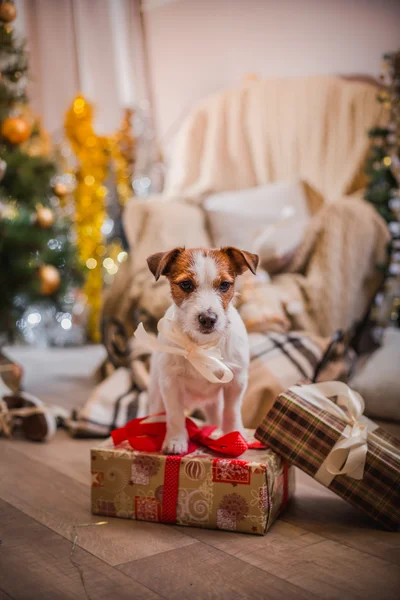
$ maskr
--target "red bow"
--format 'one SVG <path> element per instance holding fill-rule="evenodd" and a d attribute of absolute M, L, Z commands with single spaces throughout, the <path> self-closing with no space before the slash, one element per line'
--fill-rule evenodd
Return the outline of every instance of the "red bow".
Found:
<path fill-rule="evenodd" d="M 258 441 L 248 443 L 238 431 L 232 432 L 215 439 L 209 437 L 216 427 L 210 426 L 199 427 L 190 418 L 186 418 L 186 427 L 189 438 L 189 444 L 188 453 L 192 452 L 201 446 L 204 446 L 220 454 L 234 458 L 238 457 L 250 448 L 266 448 L 263 444 Z M 125 426 L 110 432 L 115 446 L 127 440 L 133 449 L 145 452 L 160 452 L 162 448 L 163 443 L 166 433 L 166 421 L 149 421 L 149 417 L 144 417 L 131 420 Z"/>
<path fill-rule="evenodd" d="M 226 456 L 234 458 L 238 457 L 249 448 L 266 448 L 263 444 L 255 440 L 249 444 L 238 431 L 224 435 L 217 439 L 209 437 L 216 428 L 211 426 L 198 427 L 193 420 L 186 418 L 185 423 L 189 438 L 188 454 L 202 446 Z M 110 432 L 115 446 L 127 440 L 133 449 L 145 452 L 160 452 L 166 433 L 166 421 L 154 421 L 149 417 L 133 419 L 123 427 Z M 183 456 L 167 456 L 165 461 L 164 488 L 160 521 L 166 523 L 175 523 L 178 498 L 180 466 Z M 287 469 L 285 466 L 285 476 L 284 503 L 287 496 Z M 166 413 L 152 416 L 159 417 Z"/>

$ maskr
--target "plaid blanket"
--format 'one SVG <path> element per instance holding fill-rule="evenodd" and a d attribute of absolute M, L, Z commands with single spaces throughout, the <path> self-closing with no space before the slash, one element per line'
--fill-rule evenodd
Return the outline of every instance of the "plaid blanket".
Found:
<path fill-rule="evenodd" d="M 251 428 L 258 426 L 273 403 L 278 394 L 301 380 L 312 379 L 317 367 L 323 356 L 330 340 L 297 332 L 283 333 L 270 332 L 265 334 L 255 333 L 249 334 L 251 357 L 249 373 L 249 385 L 244 400 L 242 413 L 245 426 Z M 107 437 L 112 430 L 123 425 L 131 419 L 147 415 L 147 392 L 149 361 L 149 355 L 133 344 L 131 348 L 130 365 L 115 368 L 108 364 L 108 375 L 96 388 L 84 407 L 74 412 L 66 424 L 73 436 L 84 436 Z M 322 372 L 319 379 L 338 379 L 346 376 L 352 356 L 340 349 Z"/>

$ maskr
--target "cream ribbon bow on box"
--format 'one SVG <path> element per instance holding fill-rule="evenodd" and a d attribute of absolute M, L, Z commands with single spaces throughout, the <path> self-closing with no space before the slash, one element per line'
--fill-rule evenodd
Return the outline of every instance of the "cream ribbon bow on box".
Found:
<path fill-rule="evenodd" d="M 289 387 L 289 390 L 311 404 L 335 416 L 347 425 L 341 435 L 318 470 L 314 478 L 328 487 L 336 475 L 344 475 L 359 480 L 363 478 L 368 447 L 367 442 L 368 431 L 372 431 L 379 426 L 362 416 L 365 407 L 363 397 L 342 382 L 326 382 L 314 384 Z M 334 396 L 338 397 L 336 403 L 328 398 Z"/>
<path fill-rule="evenodd" d="M 223 358 L 220 351 L 215 344 L 211 343 L 200 345 L 194 342 L 184 333 L 179 329 L 175 322 L 165 317 L 158 322 L 158 331 L 173 345 L 163 344 L 146 332 L 141 322 L 134 333 L 135 338 L 144 344 L 150 349 L 154 351 L 164 352 L 182 356 L 188 360 L 192 365 L 204 378 L 213 383 L 229 383 L 233 378 L 233 373 L 223 362 Z"/>

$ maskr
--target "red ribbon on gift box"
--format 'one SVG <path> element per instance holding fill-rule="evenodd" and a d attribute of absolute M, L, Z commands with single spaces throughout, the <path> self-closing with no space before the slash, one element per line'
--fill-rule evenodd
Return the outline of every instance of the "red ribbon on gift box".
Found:
<path fill-rule="evenodd" d="M 170 455 L 166 457 L 161 521 L 165 523 L 176 523 L 176 510 L 178 497 L 180 464 L 183 457 L 199 448 L 204 447 L 230 458 L 236 458 L 249 449 L 262 449 L 266 446 L 259 441 L 247 442 L 241 434 L 237 431 L 226 434 L 216 439 L 210 437 L 217 427 L 211 426 L 199 427 L 192 419 L 186 418 L 185 423 L 189 438 L 189 444 L 188 453 L 181 455 Z M 124 426 L 111 432 L 111 436 L 116 447 L 123 442 L 127 440 L 133 449 L 144 452 L 160 452 L 166 433 L 166 421 L 156 420 L 165 413 L 148 417 L 133 419 Z M 288 475 L 285 471 L 285 483 Z M 288 496 L 287 491 L 283 494 Z"/>
<path fill-rule="evenodd" d="M 164 415 L 163 413 L 149 417 L 138 418 L 130 421 L 124 426 L 111 432 L 111 436 L 116 447 L 118 445 L 124 441 L 128 441 L 132 448 L 139 451 L 148 452 L 160 452 L 162 448 L 163 443 L 166 433 L 166 422 L 155 419 Z M 210 437 L 212 432 L 217 428 L 213 426 L 207 426 L 199 427 L 191 418 L 186 418 L 185 423 L 189 438 L 189 445 L 188 454 L 202 446 L 226 456 L 234 458 L 238 457 L 250 448 L 262 449 L 266 447 L 262 443 L 256 440 L 253 442 L 248 443 L 238 431 L 232 432 L 215 439 Z"/>

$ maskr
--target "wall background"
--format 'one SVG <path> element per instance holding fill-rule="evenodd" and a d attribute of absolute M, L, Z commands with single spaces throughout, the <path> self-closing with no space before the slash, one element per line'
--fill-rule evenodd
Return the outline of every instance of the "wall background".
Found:
<path fill-rule="evenodd" d="M 380 58 L 384 51 L 397 49 L 400 42 L 400 2 L 396 0 L 173 0 L 146 0 L 144 18 L 145 49 L 147 55 L 148 77 L 145 73 L 138 0 L 16 0 L 18 15 L 16 28 L 27 36 L 31 57 L 32 84 L 31 96 L 35 110 L 39 112 L 51 133 L 61 130 L 65 110 L 79 91 L 83 91 L 97 106 L 96 124 L 99 133 L 109 133 L 119 125 L 122 109 L 127 103 L 143 102 L 148 95 L 146 84 L 150 90 L 156 131 L 164 148 L 168 150 L 175 132 L 191 105 L 208 94 L 225 87 L 238 85 L 245 74 L 254 73 L 264 76 L 298 76 L 314 74 L 362 74 L 377 75 L 380 70 Z"/>
<path fill-rule="evenodd" d="M 206 95 L 224 87 L 237 85 L 246 73 L 255 73 L 265 76 L 297 76 L 317 74 L 379 74 L 381 56 L 385 51 L 398 49 L 400 42 L 400 2 L 392 0 L 179 0 L 146 13 L 145 20 L 150 69 L 150 81 L 153 97 L 155 120 L 159 136 L 169 136 L 168 132 L 192 104 Z"/>

